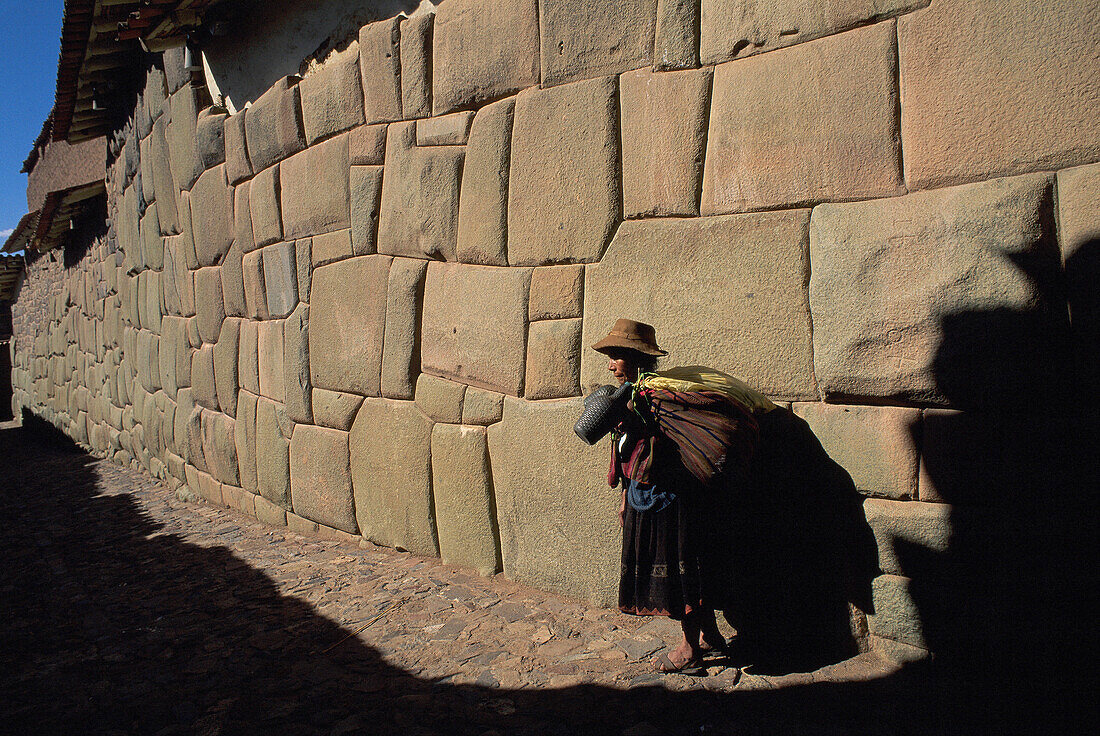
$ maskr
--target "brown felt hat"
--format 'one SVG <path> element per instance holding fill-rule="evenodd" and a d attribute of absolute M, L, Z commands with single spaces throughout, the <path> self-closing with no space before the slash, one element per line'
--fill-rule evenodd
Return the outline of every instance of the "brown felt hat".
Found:
<path fill-rule="evenodd" d="M 668 352 L 659 348 L 656 342 L 654 329 L 651 325 L 620 317 L 616 322 L 607 336 L 592 346 L 594 350 L 605 353 L 612 348 L 623 348 L 632 349 L 648 355 L 659 356 L 665 356 Z"/>

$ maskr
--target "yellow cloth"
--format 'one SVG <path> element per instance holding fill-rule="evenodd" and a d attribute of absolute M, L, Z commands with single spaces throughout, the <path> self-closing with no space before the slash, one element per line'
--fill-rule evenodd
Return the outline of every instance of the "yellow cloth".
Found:
<path fill-rule="evenodd" d="M 709 390 L 723 393 L 755 413 L 766 413 L 778 407 L 769 399 L 737 378 L 705 366 L 682 366 L 643 375 L 638 382 L 638 388 L 648 387 L 674 391 L 688 392 Z"/>

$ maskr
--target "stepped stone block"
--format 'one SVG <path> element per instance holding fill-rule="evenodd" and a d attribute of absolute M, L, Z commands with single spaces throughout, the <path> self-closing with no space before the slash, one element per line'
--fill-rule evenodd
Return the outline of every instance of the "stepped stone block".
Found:
<path fill-rule="evenodd" d="M 197 92 L 193 87 L 187 86 L 172 94 L 170 99 L 171 115 L 166 134 L 170 158 L 170 166 L 176 190 L 189 190 L 203 171 L 196 144 L 196 126 L 198 110 L 197 99 Z"/>
<path fill-rule="evenodd" d="M 911 591 L 912 579 L 895 575 L 882 575 L 872 580 L 872 601 L 875 612 L 867 614 L 868 628 L 871 635 L 880 637 L 927 650 L 929 646 L 924 636 L 924 627 L 918 606 L 913 599 Z"/>
<path fill-rule="evenodd" d="M 895 501 L 868 498 L 864 503 L 864 511 L 867 522 L 873 532 L 878 550 L 878 566 L 883 573 L 891 575 L 904 575 L 917 578 L 924 574 L 934 575 L 934 571 L 921 569 L 922 556 L 947 554 L 951 544 L 953 508 L 945 504 Z"/>
<path fill-rule="evenodd" d="M 619 221 L 621 210 L 618 167 L 617 94 L 616 78 L 608 77 L 547 89 L 528 89 L 517 97 L 512 142 L 508 208 L 508 260 L 511 265 L 541 265 L 554 262 L 582 262 L 598 260 Z"/>
<path fill-rule="evenodd" d="M 469 136 L 470 128 L 474 115 L 473 111 L 464 111 L 416 121 L 416 146 L 465 145 Z"/>
<path fill-rule="evenodd" d="M 539 37 L 539 17 L 537 0 L 505 0 L 488 5 L 474 0 L 450 0 L 437 9 L 432 43 L 433 47 L 432 102 L 434 114 L 438 115 L 465 107 L 473 107 L 540 84 Z"/>
<path fill-rule="evenodd" d="M 418 378 L 416 384 L 416 405 L 426 416 L 437 422 L 460 423 L 462 414 L 462 406 L 466 385 L 427 374 L 421 374 Z"/>
<path fill-rule="evenodd" d="M 402 104 L 400 42 L 400 25 L 403 17 L 397 16 L 390 19 L 369 24 L 361 28 L 359 35 L 360 59 L 364 96 L 365 119 L 369 123 L 396 121 L 402 119 Z"/>
<path fill-rule="evenodd" d="M 303 79 L 299 86 L 301 97 L 303 125 L 307 143 L 311 145 L 324 138 L 364 123 L 363 94 L 359 69 L 358 44 L 353 42 L 346 50 L 333 55 L 320 69 Z"/>
<path fill-rule="evenodd" d="M 262 249 L 265 292 L 268 310 L 273 318 L 282 318 L 290 314 L 298 304 L 297 281 L 297 271 L 295 262 L 296 250 L 293 242 L 285 242 L 268 246 Z"/>
<path fill-rule="evenodd" d="M 364 395 L 379 396 L 387 298 L 388 276 L 391 258 L 381 256 L 362 256 L 320 267 L 315 270 L 312 290 L 311 321 L 309 333 L 310 377 L 315 387 Z"/>
<path fill-rule="evenodd" d="M 917 499 L 917 473 L 919 462 L 920 410 L 915 408 L 838 405 L 808 403 L 793 405 L 794 412 L 806 421 L 831 458 L 850 474 L 857 490 L 866 495 L 898 500 Z"/>
<path fill-rule="evenodd" d="M 261 320 L 270 318 L 270 314 L 267 304 L 266 287 L 264 280 L 263 260 L 262 251 L 253 251 L 242 256 L 242 276 L 244 285 L 247 317 Z"/>
<path fill-rule="evenodd" d="M 240 332 L 242 319 L 228 318 L 223 323 L 219 339 L 213 348 L 214 372 L 216 392 L 218 403 L 228 415 L 235 417 L 238 393 L 238 381 Z"/>
<path fill-rule="evenodd" d="M 615 2 L 586 2 L 582 0 L 541 0 L 539 24 L 542 70 L 542 83 L 546 86 L 622 72 L 651 65 L 656 17 L 657 0 L 619 0 Z"/>
<path fill-rule="evenodd" d="M 927 5 L 930 0 L 833 0 L 823 3 L 812 0 L 748 0 L 702 0 L 700 11 L 700 60 L 703 65 L 717 64 L 734 58 L 760 53 L 837 33 L 863 24 L 896 16 Z"/>
<path fill-rule="evenodd" d="M 303 425 L 296 428 L 290 445 L 291 490 L 294 513 L 311 520 L 353 534 L 358 533 L 352 489 L 348 433 L 329 428 Z"/>
<path fill-rule="evenodd" d="M 444 564 L 472 567 L 482 575 L 492 575 L 500 570 L 500 553 L 497 541 L 492 484 L 486 430 L 481 427 L 440 424 L 433 427 L 431 439 L 432 480 L 440 553 Z"/>
<path fill-rule="evenodd" d="M 607 381 L 606 357 L 589 349 L 622 316 L 654 324 L 660 346 L 669 351 L 677 365 L 704 364 L 734 375 L 771 397 L 795 399 L 817 399 L 811 343 L 812 330 L 805 283 L 809 276 L 809 260 L 806 247 L 809 212 L 803 209 L 773 213 L 688 219 L 625 221 L 601 262 L 586 267 L 581 385 L 585 393 Z M 648 275 L 642 282 L 635 277 L 641 271 Z M 709 295 L 700 301 L 697 294 Z"/>
<path fill-rule="evenodd" d="M 432 42 L 432 32 L 435 13 L 410 17 L 403 21 L 400 31 L 400 50 L 402 111 L 404 119 L 423 118 L 431 116 Z"/>
<path fill-rule="evenodd" d="M 366 398 L 363 402 L 351 430 L 350 440 L 352 476 L 357 522 L 364 538 L 381 545 L 407 550 L 420 555 L 437 556 L 439 551 L 433 510 L 430 454 L 432 422 L 410 402 Z"/>
<path fill-rule="evenodd" d="M 220 482 L 235 485 L 239 484 L 239 474 L 236 453 L 234 420 L 219 411 L 203 411 L 201 420 L 202 426 L 202 439 L 203 451 L 210 474 Z"/>
<path fill-rule="evenodd" d="M 582 316 L 582 310 L 584 275 L 584 267 L 580 265 L 568 265 L 534 268 L 532 273 L 529 302 L 528 317 L 531 321 L 540 320 L 578 318 Z"/>
<path fill-rule="evenodd" d="M 260 96 L 248 109 L 244 119 L 247 150 L 253 171 L 262 171 L 275 163 L 304 149 L 306 144 L 300 113 L 300 92 L 297 85 L 298 77 L 283 77 Z"/>
<path fill-rule="evenodd" d="M 383 174 L 383 166 L 352 166 L 350 170 L 350 205 L 351 245 L 355 255 L 367 255 L 377 251 L 377 234 L 381 201 Z"/>
<path fill-rule="evenodd" d="M 312 405 L 315 424 L 345 431 L 350 430 L 357 412 L 363 401 L 362 396 L 314 388 L 312 392 Z"/>
<path fill-rule="evenodd" d="M 353 256 L 351 236 L 351 230 L 346 229 L 315 236 L 311 240 L 311 255 L 313 268 L 349 258 Z"/>
<path fill-rule="evenodd" d="M 1100 106 L 1100 38 L 1095 31 L 1100 18 L 1100 8 L 1088 0 L 1074 0 L 1051 6 L 1019 0 L 936 1 L 927 8 L 898 20 L 898 39 L 901 75 L 901 133 L 905 148 L 905 176 L 910 189 L 927 188 L 1002 175 L 1063 168 L 1100 159 L 1100 139 L 1096 134 L 1096 111 Z"/>
<path fill-rule="evenodd" d="M 191 223 L 197 258 L 200 266 L 211 266 L 219 264 L 232 243 L 233 237 L 233 215 L 231 193 L 225 180 L 224 165 L 220 165 L 204 172 L 195 183 L 189 199 L 191 211 Z"/>
<path fill-rule="evenodd" d="M 551 402 L 531 402 L 506 396 L 502 421 L 488 428 L 489 455 L 493 460 L 492 470 L 504 573 L 511 579 L 580 597 L 599 605 L 613 605 L 616 599 L 621 535 L 617 522 L 619 493 L 606 487 L 606 447 L 586 448 L 577 439 L 571 428 L 584 407 L 580 398 Z M 523 463 L 502 459 L 524 457 Z M 540 530 L 539 534 L 528 533 L 532 529 Z"/>
<path fill-rule="evenodd" d="M 815 202 L 898 195 L 904 193 L 897 121 L 896 53 L 893 23 L 884 23 L 756 57 L 715 67 L 709 131 L 702 194 L 702 214 L 713 214 L 802 205 Z"/>
<path fill-rule="evenodd" d="M 525 395 L 527 399 L 550 399 L 579 395 L 581 319 L 550 320 L 531 323 L 529 327 L 526 366 Z"/>
<path fill-rule="evenodd" d="M 700 19 L 700 4 L 694 0 L 658 0 L 655 30 L 653 69 L 658 72 L 699 67 L 699 51 L 697 37 Z"/>
<path fill-rule="evenodd" d="M 191 373 L 191 379 L 192 397 L 194 402 L 208 409 L 216 411 L 220 408 L 218 404 L 214 368 L 214 354 L 212 345 L 206 345 L 192 353 Z"/>
<path fill-rule="evenodd" d="M 224 127 L 224 141 L 226 157 L 226 173 L 230 184 L 237 184 L 251 177 L 254 173 L 247 151 L 245 117 L 247 109 L 227 118 Z"/>
<path fill-rule="evenodd" d="M 711 75 L 708 69 L 658 73 L 645 69 L 624 74 L 620 78 L 620 99 L 622 123 L 622 150 L 624 214 L 626 218 L 644 216 L 694 215 L 699 213 L 698 195 L 700 190 L 706 142 Z"/>
<path fill-rule="evenodd" d="M 201 165 L 206 170 L 225 162 L 226 155 L 224 137 L 224 131 L 225 121 L 228 116 L 224 109 L 212 106 L 201 111 L 198 115 L 196 126 L 196 145 Z"/>
<path fill-rule="evenodd" d="M 285 400 L 283 324 L 283 320 L 272 320 L 259 323 L 257 329 L 259 382 L 260 395 L 281 403 Z"/>
<path fill-rule="evenodd" d="M 256 450 L 256 423 L 257 397 L 253 394 L 242 390 L 238 395 L 238 403 L 234 428 L 235 432 L 234 438 L 238 460 L 240 479 L 242 487 L 251 493 L 258 493 Z"/>
<path fill-rule="evenodd" d="M 253 251 L 256 247 L 251 215 L 250 191 L 251 181 L 246 181 L 234 187 L 234 243 L 244 252 Z"/>
<path fill-rule="evenodd" d="M 288 318 L 284 321 L 283 330 L 284 354 L 284 384 L 286 412 L 289 418 L 298 423 L 313 423 L 311 400 L 312 389 L 309 376 L 308 328 L 309 320 L 309 305 L 299 304 Z"/>
<path fill-rule="evenodd" d="M 432 262 L 428 267 L 425 289 L 421 349 L 421 363 L 424 371 L 465 383 L 518 396 L 523 391 L 527 304 L 530 270 Z"/>
<path fill-rule="evenodd" d="M 387 299 L 381 373 L 381 394 L 387 398 L 413 399 L 414 387 L 420 368 L 419 341 L 425 277 L 428 262 L 418 259 L 394 258 L 388 274 Z"/>
<path fill-rule="evenodd" d="M 259 322 L 246 320 L 240 324 L 238 374 L 240 387 L 254 394 L 259 394 L 258 342 L 258 332 Z"/>
<path fill-rule="evenodd" d="M 1029 175 L 875 201 L 820 206 L 814 210 L 810 235 L 810 303 L 814 318 L 814 357 L 816 374 L 826 396 L 875 396 L 938 404 L 960 401 L 981 407 L 1029 392 L 1035 385 L 1051 385 L 1050 365 L 1030 357 L 1051 349 L 1058 320 L 1050 313 L 1059 258 L 1047 220 L 1051 205 L 1051 176 Z M 1017 315 L 1011 335 L 979 316 L 1007 309 Z M 1015 264 L 1022 258 L 1030 264 L 1027 273 Z"/>
<path fill-rule="evenodd" d="M 297 285 L 300 300 L 309 303 L 312 275 L 312 242 L 310 238 L 306 238 L 295 241 L 295 257 Z"/>
<path fill-rule="evenodd" d="M 348 134 L 343 134 L 315 145 L 283 162 L 280 167 L 280 196 L 284 238 L 289 240 L 350 227 L 349 200 L 349 171 Z"/>
<path fill-rule="evenodd" d="M 485 265 L 507 266 L 507 210 L 509 179 L 509 167 L 515 99 L 507 99 L 488 105 L 477 112 L 471 124 L 461 182 L 456 251 L 458 261 Z"/>
<path fill-rule="evenodd" d="M 384 164 L 386 138 L 387 134 L 387 126 L 383 124 L 367 125 L 356 127 L 349 132 L 349 146 L 350 164 L 355 165 L 361 165 L 380 166 Z"/>
<path fill-rule="evenodd" d="M 291 508 L 291 484 L 289 458 L 290 443 L 280 428 L 282 407 L 269 399 L 258 398 L 256 413 L 256 448 L 257 482 L 259 492 L 265 499 L 285 509 Z M 257 500 L 257 511 L 260 506 Z"/>
<path fill-rule="evenodd" d="M 274 243 L 283 239 L 282 219 L 279 201 L 280 187 L 280 165 L 275 165 L 257 173 L 249 185 L 249 202 L 251 217 L 251 229 L 255 246 L 260 247 Z"/>
<path fill-rule="evenodd" d="M 247 303 L 244 288 L 242 254 L 240 246 L 235 242 L 228 251 L 220 267 L 221 285 L 224 308 L 226 316 L 242 317 L 247 314 Z"/>
<path fill-rule="evenodd" d="M 222 280 L 220 267 L 209 267 L 197 270 L 194 275 L 195 280 L 197 323 L 199 334 L 203 342 L 212 344 L 217 341 L 225 316 L 224 300 L 222 294 Z"/>
<path fill-rule="evenodd" d="M 458 147 L 417 148 L 415 141 L 415 122 L 388 125 L 385 165 L 381 197 L 381 211 L 378 227 L 378 251 L 385 254 L 454 260 L 459 202 L 459 186 L 465 149 Z"/>
<path fill-rule="evenodd" d="M 465 393 L 462 408 L 462 423 L 468 425 L 488 425 L 493 424 L 501 420 L 503 413 L 504 396 L 498 393 L 474 387 L 468 387 Z"/>

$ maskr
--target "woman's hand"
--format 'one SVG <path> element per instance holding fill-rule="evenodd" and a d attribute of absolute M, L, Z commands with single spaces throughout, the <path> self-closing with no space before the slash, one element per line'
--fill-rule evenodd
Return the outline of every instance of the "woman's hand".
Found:
<path fill-rule="evenodd" d="M 625 522 L 626 498 L 626 489 L 624 488 L 621 495 L 621 500 L 619 512 L 619 521 L 620 527 L 623 527 Z"/>

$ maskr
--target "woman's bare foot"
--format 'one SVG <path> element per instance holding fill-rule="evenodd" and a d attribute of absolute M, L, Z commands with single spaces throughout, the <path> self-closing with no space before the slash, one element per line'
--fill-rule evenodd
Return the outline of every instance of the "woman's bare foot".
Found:
<path fill-rule="evenodd" d="M 673 649 L 656 657 L 653 661 L 654 666 L 658 672 L 667 673 L 673 673 L 677 672 L 692 673 L 700 669 L 703 652 L 700 648 L 692 648 L 685 638 Z"/>

